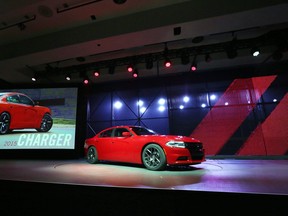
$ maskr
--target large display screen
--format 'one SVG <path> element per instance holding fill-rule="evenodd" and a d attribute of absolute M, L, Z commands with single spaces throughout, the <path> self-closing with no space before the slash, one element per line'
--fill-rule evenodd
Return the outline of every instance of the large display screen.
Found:
<path fill-rule="evenodd" d="M 78 88 L 74 87 L 67 88 L 49 88 L 17 89 L 0 89 L 0 150 L 5 149 L 74 149 L 75 147 L 76 119 Z"/>

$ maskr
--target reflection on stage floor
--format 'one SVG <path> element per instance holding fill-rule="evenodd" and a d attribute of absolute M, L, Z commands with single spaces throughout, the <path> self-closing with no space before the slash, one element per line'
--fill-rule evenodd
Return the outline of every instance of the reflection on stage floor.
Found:
<path fill-rule="evenodd" d="M 89 164 L 83 159 L 69 160 L 36 160 L 2 159 L 0 165 L 0 180 L 8 180 L 30 182 L 40 182 L 58 184 L 87 185 L 91 186 L 137 188 L 163 189 L 170 190 L 198 191 L 233 192 L 240 193 L 273 194 L 288 195 L 288 160 L 258 160 L 228 159 L 208 159 L 201 164 L 185 167 L 169 167 L 164 171 L 150 171 L 141 166 L 128 164 L 109 163 Z"/>

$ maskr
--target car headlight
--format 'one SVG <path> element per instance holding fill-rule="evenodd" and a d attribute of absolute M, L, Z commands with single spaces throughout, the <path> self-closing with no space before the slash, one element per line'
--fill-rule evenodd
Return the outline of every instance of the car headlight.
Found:
<path fill-rule="evenodd" d="M 185 143 L 182 141 L 178 141 L 172 140 L 166 143 L 166 145 L 170 147 L 186 148 L 185 147 Z"/>

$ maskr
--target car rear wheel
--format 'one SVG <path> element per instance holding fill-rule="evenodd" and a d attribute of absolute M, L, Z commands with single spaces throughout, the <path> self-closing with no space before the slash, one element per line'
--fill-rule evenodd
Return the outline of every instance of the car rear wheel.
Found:
<path fill-rule="evenodd" d="M 10 122 L 11 122 L 11 118 L 9 114 L 10 113 L 4 112 L 0 115 L 0 134 L 5 134 L 9 132 Z"/>
<path fill-rule="evenodd" d="M 98 161 L 98 154 L 96 148 L 94 146 L 90 146 L 92 147 L 89 147 L 86 157 L 87 162 L 93 164 L 97 163 Z"/>
<path fill-rule="evenodd" d="M 165 169 L 166 165 L 167 165 L 166 158 L 165 154 L 163 150 L 159 145 L 155 144 L 148 144 L 144 149 L 142 153 L 142 160 L 145 167 L 150 170 L 156 171 Z"/>
<path fill-rule="evenodd" d="M 53 120 L 51 116 L 52 115 L 46 114 L 45 114 L 42 119 L 40 127 L 41 128 L 35 129 L 39 132 L 47 132 L 51 129 L 53 124 Z"/>

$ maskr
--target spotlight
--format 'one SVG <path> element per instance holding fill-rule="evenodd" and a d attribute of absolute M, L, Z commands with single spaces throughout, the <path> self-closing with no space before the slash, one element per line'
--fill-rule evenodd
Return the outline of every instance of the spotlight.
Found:
<path fill-rule="evenodd" d="M 133 70 L 133 65 L 131 64 L 127 66 L 127 71 L 129 72 L 133 72 L 134 68 Z"/>
<path fill-rule="evenodd" d="M 171 60 L 167 57 L 165 57 L 164 65 L 167 69 L 168 68 L 172 66 L 172 64 Z"/>
<path fill-rule="evenodd" d="M 31 79 L 33 82 L 37 81 L 38 77 L 36 73 L 34 73 Z"/>
<path fill-rule="evenodd" d="M 146 69 L 152 69 L 153 67 L 153 57 L 150 55 L 145 58 Z"/>
<path fill-rule="evenodd" d="M 136 78 L 138 77 L 138 71 L 139 70 L 135 69 L 132 74 L 133 77 Z"/>
<path fill-rule="evenodd" d="M 100 75 L 100 71 L 96 69 L 96 71 L 95 69 L 93 73 L 94 77 L 99 77 Z"/>
<path fill-rule="evenodd" d="M 260 51 L 258 47 L 253 47 L 251 50 L 251 52 L 252 56 L 257 57 L 260 53 Z"/>
<path fill-rule="evenodd" d="M 208 62 L 206 63 L 211 62 L 212 59 L 209 53 L 208 52 L 205 56 L 205 62 Z"/>
<path fill-rule="evenodd" d="M 197 66 L 196 59 L 197 55 L 195 55 L 192 63 L 190 67 L 191 72 L 192 71 L 196 71 L 197 70 Z"/>
<path fill-rule="evenodd" d="M 171 67 L 172 66 L 172 62 L 171 61 L 168 57 L 167 54 L 168 56 L 168 48 L 166 43 L 165 42 L 164 55 L 164 60 L 165 58 L 164 62 L 164 66 L 167 68 Z"/>
<path fill-rule="evenodd" d="M 188 52 L 187 51 L 183 51 L 185 52 L 182 52 L 181 57 L 181 63 L 184 65 L 188 64 L 190 61 L 190 57 Z"/>
<path fill-rule="evenodd" d="M 229 59 L 233 59 L 238 56 L 237 48 L 236 44 L 237 40 L 235 37 L 231 42 L 229 42 L 225 48 L 225 49 L 227 56 Z"/>
<path fill-rule="evenodd" d="M 115 66 L 114 65 L 110 65 L 108 69 L 108 73 L 112 75 L 114 74 L 115 70 Z"/>
<path fill-rule="evenodd" d="M 196 71 L 197 69 L 197 64 L 196 63 L 192 63 L 191 68 L 190 66 L 191 71 Z"/>
<path fill-rule="evenodd" d="M 69 81 L 71 80 L 71 75 L 69 74 L 67 74 L 65 78 L 68 82 Z"/>
<path fill-rule="evenodd" d="M 83 80 L 83 84 L 88 85 L 89 83 L 89 79 L 86 75 Z"/>

